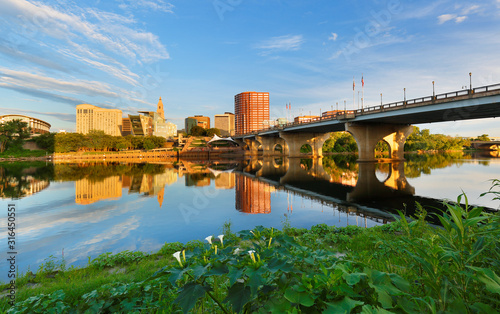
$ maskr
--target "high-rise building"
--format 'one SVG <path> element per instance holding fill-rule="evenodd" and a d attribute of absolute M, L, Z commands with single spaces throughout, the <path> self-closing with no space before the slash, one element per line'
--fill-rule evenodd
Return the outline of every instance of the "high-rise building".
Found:
<path fill-rule="evenodd" d="M 187 133 L 187 134 L 191 134 L 191 128 L 194 126 L 199 126 L 205 129 L 209 129 L 210 127 L 210 119 L 209 117 L 205 117 L 201 115 L 196 115 L 193 117 L 189 117 L 185 119 L 185 129 Z"/>
<path fill-rule="evenodd" d="M 224 114 L 215 115 L 214 120 L 214 128 L 220 129 L 222 137 L 223 136 L 233 136 L 235 132 L 235 116 L 233 113 L 227 112 Z"/>
<path fill-rule="evenodd" d="M 100 130 L 105 132 L 106 134 L 114 136 L 120 136 L 121 134 L 123 120 L 122 119 L 122 111 L 117 109 L 106 109 L 88 104 L 81 104 L 76 106 L 76 119 L 77 133 L 88 134 L 92 130 Z"/>
<path fill-rule="evenodd" d="M 151 135 L 168 138 L 171 138 L 177 135 L 177 126 L 170 122 L 166 122 L 164 115 L 164 110 L 162 101 L 160 96 L 156 112 L 152 111 L 138 111 L 143 115 L 129 115 L 129 119 L 131 126 L 131 131 L 133 135 L 138 136 L 151 136 Z M 125 130 L 125 124 L 124 127 Z"/>
<path fill-rule="evenodd" d="M 269 102 L 269 93 L 265 92 L 246 92 L 235 95 L 235 116 L 236 134 L 242 134 L 262 129 L 263 122 L 270 119 Z"/>

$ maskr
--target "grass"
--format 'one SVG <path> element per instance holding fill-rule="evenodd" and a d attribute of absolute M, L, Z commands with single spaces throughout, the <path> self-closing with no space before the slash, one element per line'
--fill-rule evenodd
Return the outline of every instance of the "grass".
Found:
<path fill-rule="evenodd" d="M 20 158 L 39 157 L 43 157 L 51 154 L 49 154 L 44 150 L 31 150 L 21 149 L 17 149 L 15 150 L 7 150 L 2 153 L 0 153 L 0 158 Z"/>
<path fill-rule="evenodd" d="M 320 224 L 307 229 L 290 228 L 287 218 L 283 222 L 283 231 L 261 227 L 234 233 L 229 222 L 224 223 L 222 230 L 224 237 L 212 238 L 209 243 L 196 241 L 186 244 L 174 243 L 165 245 L 158 253 L 150 254 L 128 251 L 113 255 L 108 253 L 90 261 L 86 268 L 66 270 L 64 262 L 49 258 L 35 275 L 28 273 L 18 280 L 17 305 L 10 312 L 29 313 L 42 313 L 51 310 L 62 313 L 81 312 L 103 312 L 204 313 L 209 310 L 215 313 L 268 313 L 272 312 L 315 313 L 353 312 L 376 313 L 399 312 L 422 313 L 459 313 L 498 312 L 500 308 L 500 215 L 484 213 L 480 208 L 447 204 L 448 211 L 439 217 L 442 227 L 435 227 L 426 222 L 427 212 L 422 207 L 411 222 L 402 215 L 395 223 L 366 229 L 354 226 L 339 228 Z M 499 200 L 500 181 L 494 181 L 491 193 Z M 0 310 L 5 311 L 10 307 L 2 298 Z M 466 195 L 460 195 L 457 203 L 464 199 Z M 172 255 L 177 252 L 177 261 Z"/>

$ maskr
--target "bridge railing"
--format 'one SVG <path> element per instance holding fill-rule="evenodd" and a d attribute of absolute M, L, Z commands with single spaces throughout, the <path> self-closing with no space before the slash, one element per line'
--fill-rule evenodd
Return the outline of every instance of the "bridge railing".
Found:
<path fill-rule="evenodd" d="M 316 123 L 321 121 L 340 120 L 340 121 L 354 118 L 361 115 L 372 114 L 378 112 L 390 111 L 398 109 L 405 108 L 409 105 L 427 105 L 434 104 L 436 100 L 443 100 L 470 95 L 475 95 L 495 91 L 500 91 L 500 84 L 494 84 L 475 88 L 462 90 L 440 94 L 433 96 L 428 96 L 402 101 L 378 105 L 356 110 L 339 111 L 334 114 L 326 116 L 321 116 L 317 118 L 313 118 L 307 121 L 297 122 L 292 122 L 278 126 L 270 127 L 244 134 L 240 134 L 240 136 L 255 135 L 267 131 L 271 131 L 275 130 L 279 131 L 289 127 L 300 125 L 304 125 Z"/>

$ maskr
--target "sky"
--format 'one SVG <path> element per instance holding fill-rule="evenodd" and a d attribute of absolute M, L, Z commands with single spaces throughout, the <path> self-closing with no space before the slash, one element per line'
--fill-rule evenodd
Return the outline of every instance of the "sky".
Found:
<path fill-rule="evenodd" d="M 246 91 L 270 92 L 271 118 L 313 114 L 343 106 L 345 100 L 349 109 L 358 108 L 361 94 L 361 77 L 364 81 L 364 107 L 379 105 L 381 92 L 384 103 L 403 100 L 405 87 L 407 99 L 432 95 L 432 80 L 437 94 L 469 88 L 469 72 L 474 87 L 500 83 L 500 0 L 464 1 L 404 1 L 400 0 L 344 1 L 318 0 L 305 1 L 291 0 L 96 0 L 86 1 L 48 0 L 38 1 L 16 0 L 0 0 L 0 114 L 23 114 L 39 118 L 51 124 L 51 131 L 76 131 L 76 105 L 86 103 L 101 107 L 122 109 L 124 116 L 142 110 L 154 110 L 160 96 L 164 102 L 166 119 L 184 129 L 184 118 L 195 115 L 213 116 L 227 111 L 234 112 L 234 95 Z M 434 133 L 465 136 L 489 135 L 500 137 L 500 123 L 493 119 L 417 125 Z M 353 104 L 353 77 L 356 87 Z M 291 103 L 291 110 L 286 110 L 286 103 Z"/>

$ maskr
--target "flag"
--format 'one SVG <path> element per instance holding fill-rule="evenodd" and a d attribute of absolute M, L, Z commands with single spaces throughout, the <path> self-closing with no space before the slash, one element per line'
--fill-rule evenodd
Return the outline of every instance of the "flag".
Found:
<path fill-rule="evenodd" d="M 364 86 L 364 80 L 362 75 L 362 81 L 361 79 L 362 85 L 363 88 Z"/>
<path fill-rule="evenodd" d="M 291 110 L 291 101 L 289 104 L 289 110 Z"/>
<path fill-rule="evenodd" d="M 355 89 L 355 81 L 353 76 L 353 92 Z"/>
<path fill-rule="evenodd" d="M 286 108 L 288 111 L 288 104 L 286 104 Z"/>

